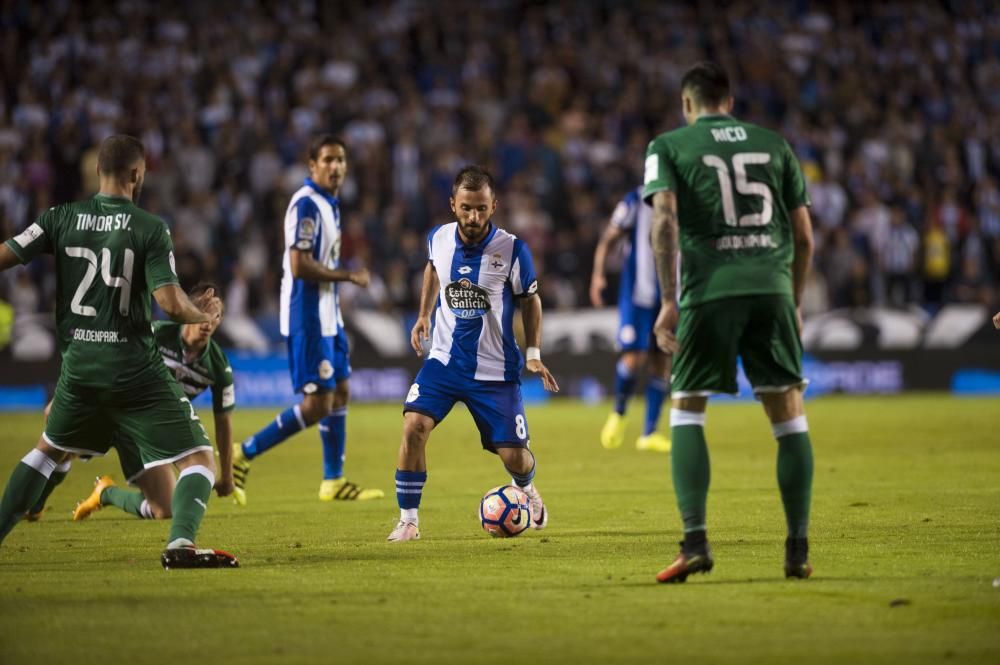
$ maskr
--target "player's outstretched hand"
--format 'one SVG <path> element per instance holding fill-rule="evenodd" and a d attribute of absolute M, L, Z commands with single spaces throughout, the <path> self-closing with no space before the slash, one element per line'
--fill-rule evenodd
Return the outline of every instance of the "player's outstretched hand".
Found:
<path fill-rule="evenodd" d="M 533 373 L 540 374 L 543 382 L 543 386 L 546 391 L 555 393 L 559 391 L 559 387 L 555 379 L 548 369 L 544 365 L 540 360 L 531 359 L 526 362 L 526 368 Z"/>
<path fill-rule="evenodd" d="M 654 333 L 658 347 L 665 353 L 675 353 L 680 347 L 674 332 L 678 321 L 678 312 L 676 303 L 672 303 L 662 305 L 656 321 L 654 325 Z"/>
<path fill-rule="evenodd" d="M 993 316 L 993 323 L 994 324 L 995 328 L 1000 329 L 1000 312 L 999 312 Z"/>
<path fill-rule="evenodd" d="M 353 271 L 350 275 L 350 281 L 354 284 L 361 287 L 365 287 L 369 284 L 370 278 L 370 274 L 367 268 L 363 268 L 359 270 Z"/>
<path fill-rule="evenodd" d="M 418 356 L 423 356 L 423 341 L 429 341 L 431 328 L 429 318 L 425 317 L 418 317 L 416 322 L 411 331 L 411 346 L 415 351 Z"/>
<path fill-rule="evenodd" d="M 592 278 L 590 288 L 590 296 L 591 304 L 595 307 L 602 307 L 604 303 L 603 302 L 602 292 L 606 287 L 606 278 L 602 275 L 594 275 Z"/>

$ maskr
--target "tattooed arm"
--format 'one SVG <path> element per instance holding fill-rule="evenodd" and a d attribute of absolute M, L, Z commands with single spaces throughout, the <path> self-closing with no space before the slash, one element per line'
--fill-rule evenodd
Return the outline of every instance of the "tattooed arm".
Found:
<path fill-rule="evenodd" d="M 679 232 L 678 227 L 676 194 L 670 191 L 659 191 L 652 196 L 653 212 L 651 238 L 655 264 L 661 292 L 661 307 L 654 329 L 658 346 L 666 353 L 673 353 L 678 347 L 673 331 L 678 321 L 677 298 L 677 265 Z"/>

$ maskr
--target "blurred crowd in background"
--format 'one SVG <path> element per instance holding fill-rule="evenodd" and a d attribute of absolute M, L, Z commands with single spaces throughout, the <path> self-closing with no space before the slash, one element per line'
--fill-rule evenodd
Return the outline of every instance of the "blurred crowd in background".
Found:
<path fill-rule="evenodd" d="M 362 1 L 96 2 L 0 0 L 0 237 L 11 237 L 48 207 L 96 192 L 96 145 L 111 132 L 133 133 L 145 142 L 149 169 L 140 205 L 165 218 L 172 231 L 179 277 L 186 288 L 207 277 L 224 286 L 229 312 L 263 331 L 240 341 L 254 347 L 276 332 L 284 212 L 290 195 L 306 177 L 305 146 L 314 134 L 332 130 L 349 144 L 350 177 L 341 194 L 344 262 L 371 268 L 374 278 L 368 289 L 344 288 L 344 305 L 412 315 L 417 306 L 427 230 L 449 220 L 448 199 L 454 174 L 466 163 L 486 164 L 499 179 L 498 223 L 531 243 L 547 308 L 587 308 L 593 249 L 618 199 L 641 182 L 645 146 L 654 135 L 681 125 L 678 83 L 690 64 L 709 57 L 729 68 L 739 117 L 781 131 L 800 158 L 811 190 L 817 250 L 804 308 L 807 315 L 835 308 L 872 305 L 936 307 L 954 301 L 996 304 L 1000 269 L 1000 16 L 988 2 L 867 3 L 766 0 L 686 3 L 605 1 L 540 3 L 494 0 L 476 2 Z M 0 295 L 20 314 L 52 311 L 55 276 L 45 261 L 1 276 Z"/>

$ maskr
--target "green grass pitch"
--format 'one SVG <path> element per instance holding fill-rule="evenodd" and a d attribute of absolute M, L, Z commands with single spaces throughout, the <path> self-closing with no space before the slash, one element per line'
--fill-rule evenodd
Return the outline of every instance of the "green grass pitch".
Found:
<path fill-rule="evenodd" d="M 656 585 L 654 575 L 677 551 L 679 524 L 670 481 L 668 456 L 633 449 L 644 404 L 633 401 L 628 444 L 617 451 L 603 451 L 596 439 L 608 408 L 561 400 L 528 411 L 538 468 L 537 483 L 551 510 L 550 528 L 509 540 L 490 539 L 475 520 L 480 495 L 506 479 L 498 459 L 481 451 L 470 416 L 459 408 L 433 433 L 429 448 L 429 477 L 421 512 L 422 541 L 394 546 L 383 541 L 398 517 L 392 489 L 401 422 L 398 405 L 353 405 L 349 413 L 348 477 L 386 490 L 387 499 L 359 504 L 319 503 L 320 444 L 315 430 L 300 435 L 255 462 L 245 510 L 215 497 L 200 532 L 200 545 L 230 549 L 242 558 L 240 570 L 164 572 L 158 560 L 168 524 L 136 520 L 110 507 L 83 524 L 70 522 L 70 510 L 100 472 L 120 475 L 115 458 L 79 464 L 53 496 L 43 521 L 19 525 L 0 549 L 0 663 L 205 663 L 566 663 L 1000 663 L 1000 560 L 1000 405 L 994 400 L 931 395 L 884 398 L 820 398 L 807 404 L 816 457 L 812 538 L 813 580 L 787 582 L 782 575 L 783 521 L 774 470 L 775 443 L 758 404 L 716 403 L 710 408 L 707 429 L 713 466 L 708 519 L 717 568 L 677 586 Z M 41 414 L 4 414 L 0 455 L 1 482 L 38 437 Z M 242 411 L 235 416 L 235 435 L 244 438 L 273 418 L 273 412 Z"/>

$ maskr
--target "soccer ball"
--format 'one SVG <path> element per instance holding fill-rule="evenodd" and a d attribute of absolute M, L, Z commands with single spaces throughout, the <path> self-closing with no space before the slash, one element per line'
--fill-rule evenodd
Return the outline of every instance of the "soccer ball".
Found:
<path fill-rule="evenodd" d="M 492 536 L 503 538 L 517 536 L 528 528 L 530 524 L 530 506 L 529 499 L 523 491 L 515 486 L 507 485 L 493 488 L 487 492 L 481 500 L 479 512 L 482 528 Z"/>

